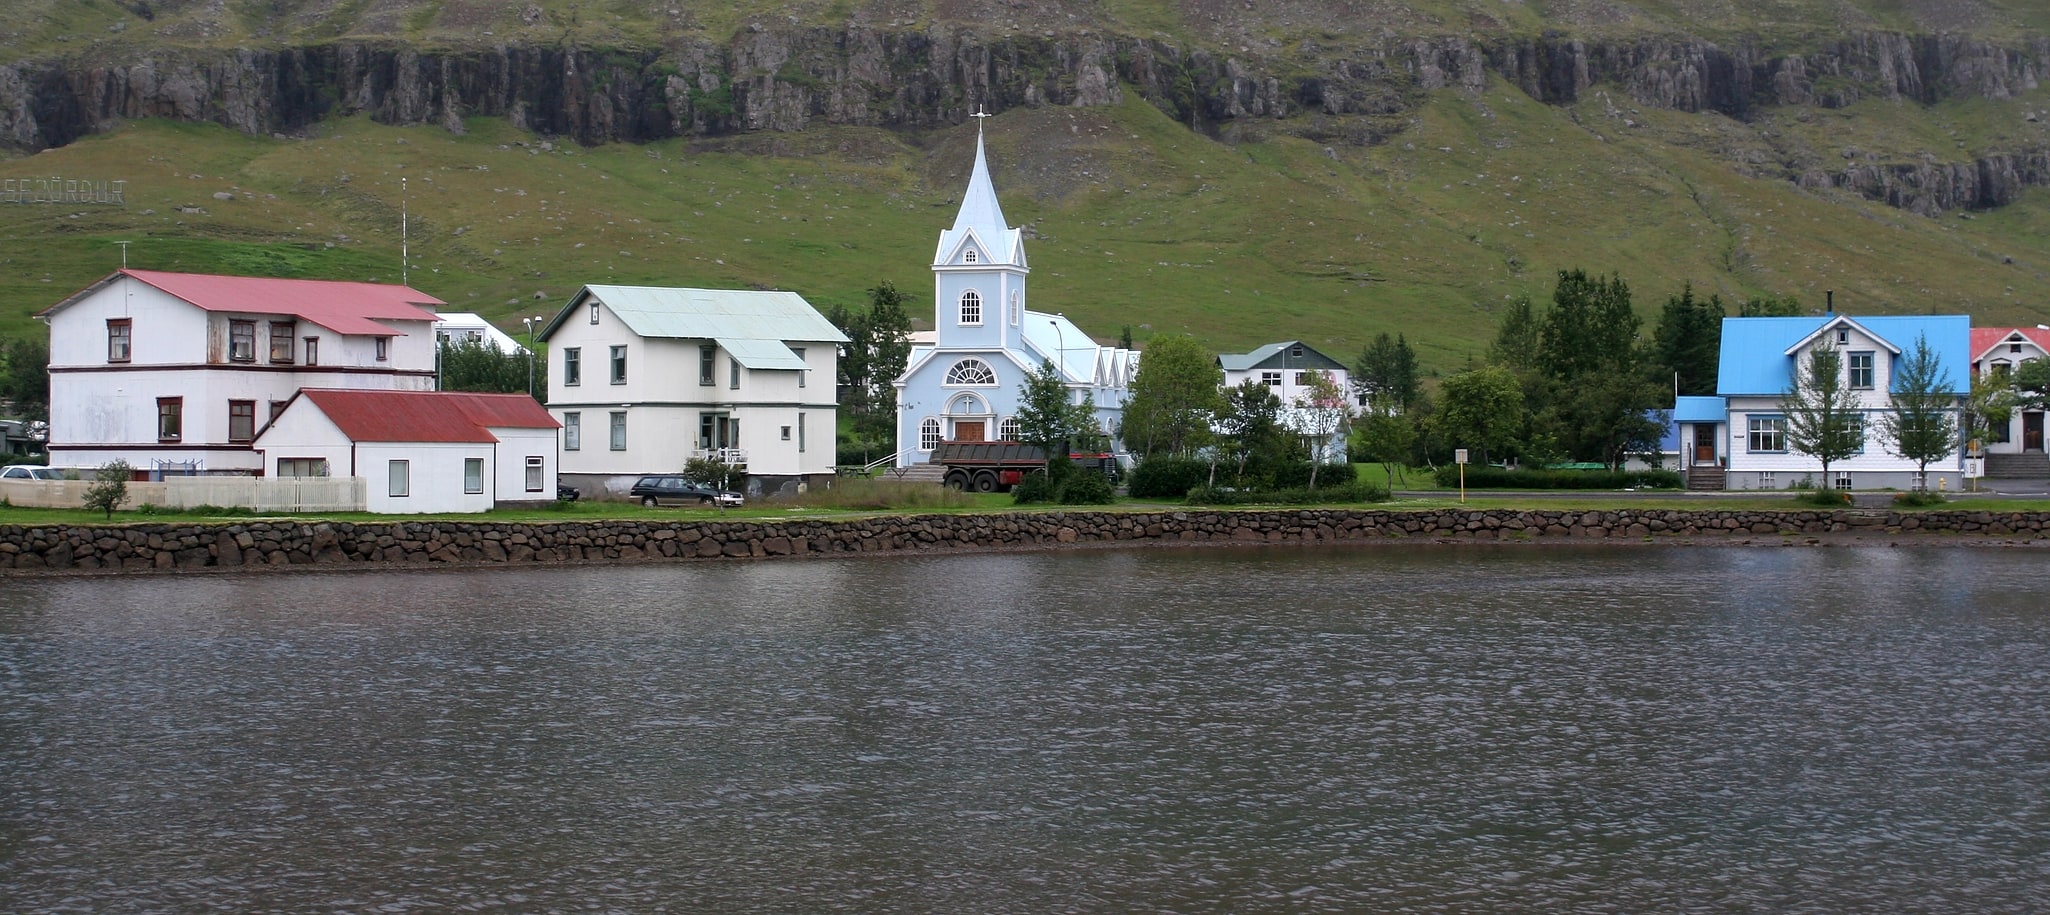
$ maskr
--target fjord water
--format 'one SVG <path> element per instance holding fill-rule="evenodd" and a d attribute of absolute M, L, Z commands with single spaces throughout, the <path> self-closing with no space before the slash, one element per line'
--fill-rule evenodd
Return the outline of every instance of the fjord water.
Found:
<path fill-rule="evenodd" d="M 2031 911 L 2050 906 L 2050 631 L 2040 551 L 1960 548 L 1383 547 L 1116 551 L 547 569 L 0 580 L 0 911 L 31 912 L 769 911 L 773 912 L 1610 911 L 1737 910 Z"/>

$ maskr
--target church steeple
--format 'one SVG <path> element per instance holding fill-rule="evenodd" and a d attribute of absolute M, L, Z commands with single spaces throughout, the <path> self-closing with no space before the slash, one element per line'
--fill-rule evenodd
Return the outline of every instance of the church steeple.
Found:
<path fill-rule="evenodd" d="M 960 210 L 953 226 L 953 230 L 972 229 L 987 244 L 995 245 L 1008 227 L 987 168 L 982 122 L 990 116 L 979 110 L 974 116 L 978 119 L 978 129 L 976 153 L 971 176 Z"/>

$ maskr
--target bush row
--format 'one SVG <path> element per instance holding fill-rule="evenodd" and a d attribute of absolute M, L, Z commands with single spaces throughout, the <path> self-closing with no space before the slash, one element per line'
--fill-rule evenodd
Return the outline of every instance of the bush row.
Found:
<path fill-rule="evenodd" d="M 1127 490 L 1131 497 L 1143 499 L 1182 499 L 1193 490 L 1210 485 L 1213 470 L 1207 461 L 1179 458 L 1153 457 L 1140 464 L 1131 476 Z M 1237 482 L 1233 488 L 1262 491 L 1308 489 L 1313 464 L 1305 460 L 1277 463 L 1258 476 Z M 1353 483 L 1358 475 L 1353 464 L 1341 462 L 1323 464 L 1315 470 L 1319 490 Z M 1231 467 L 1218 465 L 1215 479 L 1230 482 Z"/>
<path fill-rule="evenodd" d="M 1465 471 L 1464 484 L 1467 488 L 1490 489 L 1571 490 L 1624 489 L 1628 488 L 1677 489 L 1684 485 L 1678 472 L 1668 470 L 1610 471 L 1515 469 L 1468 464 Z M 1461 485 L 1459 464 L 1439 466 L 1434 475 L 1438 486 L 1450 488 Z"/>
<path fill-rule="evenodd" d="M 1260 491 L 1226 488 L 1199 487 L 1187 493 L 1186 502 L 1198 505 L 1293 504 L 1318 504 L 1386 501 L 1391 497 L 1389 490 L 1369 484 L 1353 482 L 1330 486 L 1321 485 L 1317 489 L 1299 488 Z"/>

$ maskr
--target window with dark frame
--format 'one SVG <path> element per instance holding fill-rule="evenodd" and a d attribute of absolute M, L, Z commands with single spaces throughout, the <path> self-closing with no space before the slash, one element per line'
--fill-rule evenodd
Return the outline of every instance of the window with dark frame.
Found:
<path fill-rule="evenodd" d="M 274 322 L 270 323 L 270 346 L 269 361 L 274 364 L 292 364 L 294 360 L 294 345 L 296 333 L 296 324 L 291 322 Z"/>
<path fill-rule="evenodd" d="M 463 481 L 465 494 L 480 494 L 484 492 L 483 472 L 484 458 L 466 458 L 464 462 L 464 474 Z"/>
<path fill-rule="evenodd" d="M 1849 386 L 1854 389 L 1870 389 L 1874 387 L 1875 379 L 1875 353 L 1869 351 L 1849 353 L 1848 362 L 1848 374 Z"/>
<path fill-rule="evenodd" d="M 738 390 L 741 384 L 742 368 L 741 364 L 737 358 L 729 358 L 730 376 L 729 389 Z"/>
<path fill-rule="evenodd" d="M 564 451 L 575 451 L 580 450 L 581 412 L 564 412 L 563 419 Z"/>
<path fill-rule="evenodd" d="M 1262 384 L 1272 387 L 1281 387 L 1283 378 L 1282 373 L 1277 371 L 1270 371 L 1268 372 L 1263 372 L 1261 380 Z"/>
<path fill-rule="evenodd" d="M 627 345 L 612 345 L 610 349 L 610 379 L 612 384 L 625 384 L 627 379 Z"/>
<path fill-rule="evenodd" d="M 626 422 L 627 414 L 623 411 L 612 411 L 610 415 L 610 450 L 619 451 L 626 451 Z"/>
<path fill-rule="evenodd" d="M 232 443 L 246 443 L 252 441 L 254 436 L 255 402 L 251 400 L 230 400 L 228 404 L 228 440 Z"/>
<path fill-rule="evenodd" d="M 527 492 L 539 492 L 543 490 L 543 480 L 545 468 L 544 457 L 536 455 L 530 455 L 525 458 L 525 488 Z"/>
<path fill-rule="evenodd" d="M 174 442 L 182 439 L 182 397 L 177 397 L 157 398 L 158 424 L 158 440 L 164 442 Z"/>
<path fill-rule="evenodd" d="M 305 366 L 315 366 L 319 365 L 318 354 L 318 348 L 319 338 L 315 336 L 309 336 L 304 339 Z"/>
<path fill-rule="evenodd" d="M 580 353 L 580 347 L 570 347 L 563 350 L 563 385 L 568 386 L 580 386 L 580 370 L 581 366 Z"/>
<path fill-rule="evenodd" d="M 797 386 L 801 389 L 806 387 L 807 381 L 808 369 L 801 369 L 798 371 Z M 802 347 L 792 347 L 792 352 L 800 362 L 805 361 L 806 349 Z"/>
<path fill-rule="evenodd" d="M 716 346 L 711 344 L 700 345 L 700 385 L 711 386 L 716 384 Z"/>
<path fill-rule="evenodd" d="M 234 362 L 253 362 L 255 358 L 255 325 L 253 321 L 230 320 L 229 359 Z"/>
<path fill-rule="evenodd" d="M 375 361 L 380 362 L 385 362 L 389 360 L 389 354 L 391 339 L 392 338 L 381 336 L 375 338 Z"/>
<path fill-rule="evenodd" d="M 107 320 L 108 336 L 108 354 L 107 358 L 110 363 L 128 363 L 132 357 L 132 319 L 123 318 Z"/>
<path fill-rule="evenodd" d="M 405 460 L 389 460 L 388 465 L 388 496 L 393 498 L 408 497 L 410 488 L 409 471 L 409 462 Z"/>

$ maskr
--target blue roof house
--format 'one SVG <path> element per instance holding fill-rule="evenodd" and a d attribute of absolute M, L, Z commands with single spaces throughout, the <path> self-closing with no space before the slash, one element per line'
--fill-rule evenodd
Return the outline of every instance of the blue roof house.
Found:
<path fill-rule="evenodd" d="M 1061 314 L 1030 311 L 1027 289 L 1028 264 L 1021 231 L 1006 224 L 987 166 L 982 135 L 979 127 L 973 171 L 953 226 L 941 232 L 932 267 L 935 277 L 934 342 L 912 348 L 906 369 L 894 382 L 898 394 L 897 466 L 927 463 L 940 442 L 1010 441 L 1018 439 L 1017 414 L 1024 380 L 1049 361 L 1058 369 L 1074 404 L 1093 396 L 1098 425 L 1113 435 L 1139 361 L 1136 351 L 1099 345 Z"/>
<path fill-rule="evenodd" d="M 1913 488 L 1916 464 L 1894 455 L 1880 420 L 1890 411 L 1899 363 L 1923 338 L 1940 360 L 1940 389 L 1961 399 L 1969 392 L 1970 319 L 1964 315 L 1854 317 L 1834 314 L 1820 316 L 1724 319 L 1719 363 L 1718 394 L 1726 403 L 1726 437 L 1714 445 L 1727 460 L 1727 489 L 1782 489 L 1802 483 L 1844 489 Z M 1865 450 L 1830 466 L 1831 480 L 1822 480 L 1820 461 L 1789 448 L 1783 398 L 1794 389 L 1797 369 L 1817 346 L 1838 349 L 1847 383 L 1858 394 L 1864 423 Z M 1963 481 L 1963 456 L 1955 453 L 1930 465 L 1930 486 L 1956 487 Z M 1696 419 L 1692 448 L 1696 460 L 1704 447 L 1698 437 L 1706 422 Z"/>

